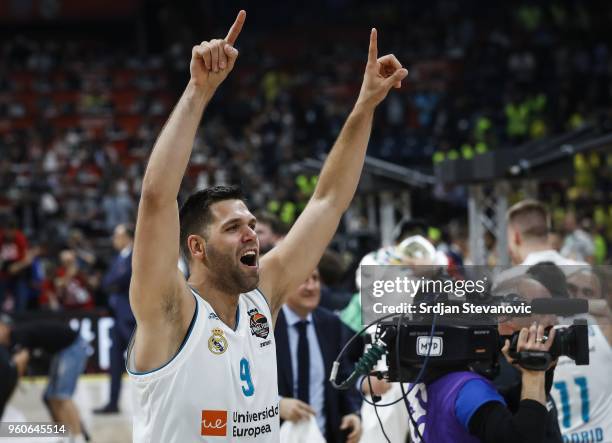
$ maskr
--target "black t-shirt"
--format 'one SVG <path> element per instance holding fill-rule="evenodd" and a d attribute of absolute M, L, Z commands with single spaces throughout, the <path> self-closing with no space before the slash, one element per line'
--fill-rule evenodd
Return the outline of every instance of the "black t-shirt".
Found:
<path fill-rule="evenodd" d="M 40 349 L 50 354 L 54 354 L 64 349 L 74 343 L 79 333 L 73 330 L 67 325 L 63 323 L 55 321 L 37 321 L 35 322 L 12 326 L 11 335 L 11 346 L 31 349 Z"/>
<path fill-rule="evenodd" d="M 506 361 L 502 355 L 500 358 L 500 375 L 493 380 L 493 382 L 497 389 L 504 398 L 511 413 L 516 414 L 519 408 L 521 392 L 521 382 L 522 378 L 520 372 Z M 544 438 L 541 443 L 559 443 L 563 442 L 559 426 L 557 410 L 550 395 L 554 376 L 554 368 L 550 368 L 546 373 L 545 380 L 545 391 L 548 403 L 547 414 L 545 418 L 546 422 L 546 429 Z"/>
<path fill-rule="evenodd" d="M 521 400 L 517 412 L 513 414 L 501 403 L 496 401 L 488 402 L 478 408 L 469 421 L 469 432 L 476 437 L 483 443 L 539 443 L 551 441 L 544 436 L 547 430 L 546 419 L 548 413 L 545 406 L 534 400 Z"/>

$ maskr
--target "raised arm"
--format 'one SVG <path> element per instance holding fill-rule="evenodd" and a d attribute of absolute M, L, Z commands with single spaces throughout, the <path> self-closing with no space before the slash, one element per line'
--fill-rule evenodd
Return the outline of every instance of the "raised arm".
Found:
<path fill-rule="evenodd" d="M 377 30 L 371 30 L 368 59 L 359 96 L 353 109 L 346 121 L 321 171 L 318 182 L 312 197 L 290 231 L 280 244 L 261 259 L 261 270 L 260 287 L 269 300 L 274 318 L 284 302 L 285 296 L 299 286 L 316 267 L 324 251 L 337 229 L 341 216 L 348 208 L 356 190 L 360 176 L 370 135 L 375 107 L 386 97 L 391 88 L 401 88 L 401 81 L 409 74 L 392 54 L 377 58 Z"/>
<path fill-rule="evenodd" d="M 246 13 L 241 10 L 224 40 L 212 40 L 193 47 L 190 68 L 191 79 L 160 134 L 153 148 L 144 176 L 135 232 L 132 265 L 133 270 L 130 288 L 130 302 L 139 326 L 138 334 L 146 334 L 150 331 L 165 332 L 157 327 L 163 322 L 175 321 L 183 317 L 182 300 L 189 300 L 184 278 L 177 268 L 179 256 L 179 218 L 177 200 L 180 185 L 188 163 L 197 129 L 204 110 L 217 88 L 232 70 L 239 53 L 233 46 L 244 24 Z"/>

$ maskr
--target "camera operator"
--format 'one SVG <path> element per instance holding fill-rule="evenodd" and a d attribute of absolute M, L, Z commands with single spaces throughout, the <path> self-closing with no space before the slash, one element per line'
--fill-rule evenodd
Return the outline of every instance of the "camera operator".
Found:
<path fill-rule="evenodd" d="M 517 443 L 542 443 L 546 429 L 546 414 L 545 372 L 528 370 L 518 367 L 522 377 L 522 388 L 519 408 L 514 415 L 506 406 L 506 402 L 490 381 L 483 376 L 466 368 L 457 368 L 451 372 L 445 371 L 444 375 L 426 378 L 426 382 L 415 387 L 416 394 L 410 396 L 410 406 L 420 434 L 426 443 Z M 533 322 L 530 327 L 521 328 L 517 343 L 517 351 L 548 351 L 554 339 L 554 331 L 547 340 L 544 334 L 544 325 Z M 512 362 L 509 352 L 510 344 L 507 340 L 502 351 L 508 361 Z M 412 441 L 416 442 L 420 441 L 411 424 Z"/>
<path fill-rule="evenodd" d="M 612 441 L 612 383 L 610 379 L 610 369 L 612 365 L 612 349 L 610 345 L 610 309 L 603 299 L 607 290 L 604 278 L 595 269 L 583 268 L 568 277 L 568 287 L 571 297 L 604 302 L 604 307 L 599 311 L 592 313 L 594 317 L 584 316 L 589 320 L 588 333 L 590 362 L 588 366 L 576 366 L 570 358 L 565 356 L 560 357 L 555 373 L 553 395 L 559 410 L 559 424 L 564 440 L 579 443 Z M 568 323 L 572 320 L 567 318 Z"/>
<path fill-rule="evenodd" d="M 530 268 L 525 275 L 508 280 L 498 287 L 495 294 L 510 293 L 519 294 L 524 301 L 530 302 L 538 298 L 552 298 L 552 295 L 566 293 L 564 276 L 562 271 L 551 263 L 544 265 L 536 265 Z M 493 381 L 496 388 L 503 397 L 510 411 L 514 414 L 519 409 L 523 388 L 522 373 L 514 366 L 509 364 L 505 358 L 500 358 L 500 373 Z M 562 441 L 557 419 L 557 410 L 550 394 L 553 382 L 555 366 L 553 364 L 545 373 L 546 412 L 545 421 L 545 432 L 540 442 L 545 443 L 558 443 Z M 527 326 L 535 319 L 546 326 L 553 326 L 558 322 L 555 315 L 540 315 L 528 318 L 514 317 L 501 321 L 498 327 L 500 335 L 511 335 Z"/>

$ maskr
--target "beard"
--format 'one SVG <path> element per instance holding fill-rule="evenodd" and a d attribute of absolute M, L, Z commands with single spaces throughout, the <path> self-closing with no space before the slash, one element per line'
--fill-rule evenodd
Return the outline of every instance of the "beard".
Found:
<path fill-rule="evenodd" d="M 240 261 L 236 262 L 233 256 L 223 252 L 209 244 L 206 247 L 206 254 L 209 268 L 213 277 L 211 282 L 217 289 L 230 294 L 234 294 L 245 293 L 253 290 L 257 287 L 259 280 L 259 272 L 249 273 L 240 268 Z"/>

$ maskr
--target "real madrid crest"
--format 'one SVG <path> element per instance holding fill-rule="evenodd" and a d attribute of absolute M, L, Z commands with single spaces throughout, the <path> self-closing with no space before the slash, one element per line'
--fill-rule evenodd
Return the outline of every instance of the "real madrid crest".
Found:
<path fill-rule="evenodd" d="M 212 334 L 208 340 L 208 347 L 210 351 L 214 354 L 218 355 L 222 354 L 226 351 L 228 347 L 228 343 L 225 337 L 224 338 L 224 333 L 222 329 L 218 328 L 212 328 Z"/>

